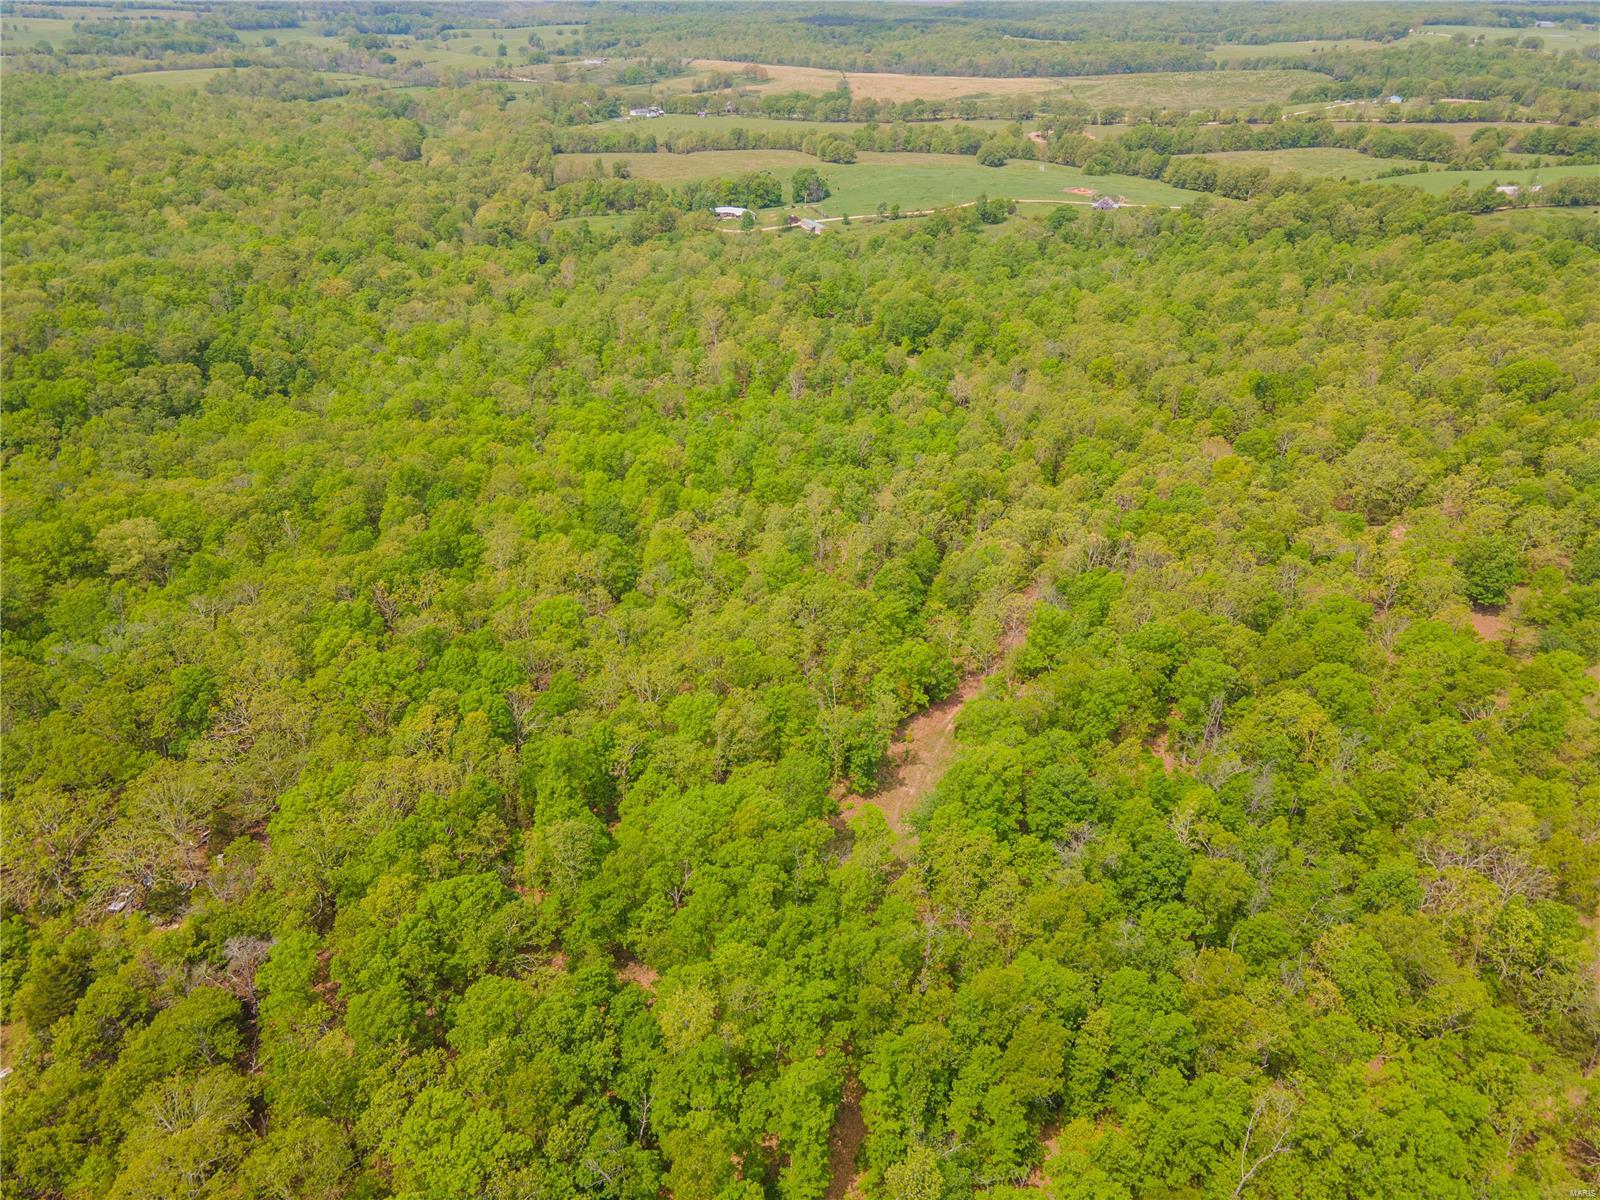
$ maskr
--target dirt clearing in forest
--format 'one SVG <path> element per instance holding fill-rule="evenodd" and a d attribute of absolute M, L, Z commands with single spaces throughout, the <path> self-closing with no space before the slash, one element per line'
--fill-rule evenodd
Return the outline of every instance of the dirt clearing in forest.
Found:
<path fill-rule="evenodd" d="M 825 1200 L 842 1200 L 852 1192 L 857 1179 L 856 1159 L 867 1132 L 859 1105 L 861 1086 L 853 1078 L 847 1080 L 829 1140 L 829 1184 L 825 1193 Z"/>
<path fill-rule="evenodd" d="M 1470 621 L 1475 632 L 1486 641 L 1503 641 L 1508 627 L 1508 616 L 1503 612 L 1475 606 L 1470 615 Z"/>
<path fill-rule="evenodd" d="M 1023 591 L 1013 603 L 990 668 L 965 676 L 950 696 L 902 722 L 888 754 L 891 770 L 887 786 L 867 797 L 849 793 L 840 800 L 841 815 L 848 820 L 868 805 L 880 809 L 891 829 L 902 842 L 915 840 L 908 827 L 908 816 L 931 794 L 957 754 L 956 721 L 965 703 L 978 693 L 989 676 L 1004 666 L 1026 639 L 1027 612 L 1040 593 L 1037 584 Z"/>

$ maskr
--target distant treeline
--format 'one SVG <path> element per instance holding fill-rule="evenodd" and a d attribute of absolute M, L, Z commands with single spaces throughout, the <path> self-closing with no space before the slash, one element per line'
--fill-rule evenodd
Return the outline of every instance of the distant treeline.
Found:
<path fill-rule="evenodd" d="M 275 100 L 319 100 L 347 94 L 352 90 L 351 85 L 316 72 L 292 68 L 253 68 L 231 69 L 212 76 L 206 81 L 205 90 L 214 94 L 242 95 Z"/>
<path fill-rule="evenodd" d="M 950 100 L 916 99 L 899 103 L 854 95 L 842 79 L 834 91 L 818 93 L 793 91 L 752 94 L 731 87 L 709 93 L 673 95 L 661 103 L 670 113 L 691 115 L 703 112 L 782 119 L 821 121 L 900 121 L 911 122 L 955 119 L 1012 118 L 1030 115 L 1043 103 L 1041 97 L 1014 96 Z"/>
<path fill-rule="evenodd" d="M 682 154 L 704 151 L 781 149 L 816 154 L 822 142 L 831 139 L 846 139 L 859 151 L 901 151 L 976 155 L 988 135 L 982 130 L 965 124 L 894 123 L 821 134 L 801 127 L 793 129 L 748 129 L 742 126 L 676 131 L 659 136 L 646 125 L 581 126 L 556 131 L 554 140 L 557 153 L 623 152 L 628 153 L 652 153 L 660 151 Z"/>

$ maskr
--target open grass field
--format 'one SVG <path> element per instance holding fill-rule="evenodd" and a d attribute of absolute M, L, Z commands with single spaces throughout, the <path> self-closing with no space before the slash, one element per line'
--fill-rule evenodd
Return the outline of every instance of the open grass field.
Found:
<path fill-rule="evenodd" d="M 1212 59 L 1219 63 L 1228 64 L 1282 56 L 1379 49 L 1383 43 L 1364 39 L 1344 39 L 1340 40 L 1312 40 L 1279 42 L 1259 44 L 1226 44 L 1215 47 L 1211 52 Z"/>
<path fill-rule="evenodd" d="M 1074 77 L 1057 81 L 1072 98 L 1097 106 L 1124 106 L 1143 105 L 1179 109 L 1249 106 L 1284 101 L 1295 89 L 1326 81 L 1326 77 L 1310 70 L 1257 70 L 1190 72 L 1166 72 Z"/>
<path fill-rule="evenodd" d="M 170 87 L 203 87 L 207 80 L 230 69 L 222 67 L 210 67 L 136 72 L 115 76 L 118 80 L 134 81 L 143 86 Z"/>
<path fill-rule="evenodd" d="M 0 24 L 0 51 L 12 53 L 30 50 L 43 41 L 57 45 L 72 36 L 72 28 L 78 19 L 53 19 L 25 17 L 21 18 L 8 15 Z"/>
<path fill-rule="evenodd" d="M 1309 177 L 1357 180 L 1369 180 L 1384 171 L 1403 165 L 1418 165 L 1407 160 L 1383 159 L 1361 154 L 1354 150 L 1337 147 L 1312 148 L 1212 153 L 1202 156 L 1213 162 L 1244 166 L 1263 166 L 1273 173 L 1295 172 Z"/>
<path fill-rule="evenodd" d="M 1577 177 L 1593 177 L 1600 173 L 1600 165 L 1581 166 L 1548 166 L 1540 169 L 1439 171 L 1415 176 L 1398 176 L 1376 181 L 1383 184 L 1394 184 L 1418 187 L 1432 194 L 1443 194 L 1463 183 L 1474 189 L 1490 184 L 1513 184 L 1550 183 L 1562 178 Z"/>
<path fill-rule="evenodd" d="M 1296 70 L 1189 72 L 1160 72 L 1062 78 L 1011 78 L 846 72 L 763 63 L 770 79 L 752 87 L 758 91 L 830 92 L 845 78 L 854 96 L 897 102 L 919 99 L 946 100 L 969 97 L 1065 93 L 1096 106 L 1149 104 L 1161 107 L 1209 107 L 1221 104 L 1248 105 L 1282 101 L 1295 89 L 1325 78 L 1315 72 Z M 722 60 L 696 60 L 690 65 L 701 70 L 739 71 L 745 64 Z M 683 80 L 680 88 L 687 89 L 691 81 Z"/>
<path fill-rule="evenodd" d="M 1520 39 L 1534 35 L 1543 41 L 1543 51 L 1550 53 L 1560 53 L 1570 50 L 1582 50 L 1600 45 L 1600 32 L 1561 28 L 1542 29 L 1529 27 L 1517 28 L 1465 25 L 1436 25 L 1430 24 L 1416 28 L 1407 40 L 1411 41 L 1432 38 L 1450 38 L 1458 35 L 1473 39 L 1483 38 L 1492 44 L 1508 38 Z"/>
<path fill-rule="evenodd" d="M 1551 226 L 1557 226 L 1576 221 L 1600 225 L 1600 208 L 1593 207 L 1583 208 L 1572 207 L 1568 208 L 1527 208 L 1498 210 L 1493 212 L 1474 215 L 1473 220 L 1475 228 L 1488 229 L 1541 230 Z"/>
<path fill-rule="evenodd" d="M 1029 201 L 1089 203 L 1094 196 L 1069 192 L 1068 188 L 1088 189 L 1142 205 L 1182 205 L 1197 194 L 1156 181 L 1123 176 L 1089 176 L 1074 167 L 1017 160 L 1000 168 L 987 168 L 968 156 L 904 153 L 863 153 L 856 164 L 819 164 L 814 157 L 795 151 L 709 151 L 692 155 L 644 155 L 610 154 L 561 156 L 563 170 L 579 176 L 596 159 L 606 164 L 626 158 L 634 176 L 672 186 L 694 179 L 734 175 L 757 170 L 771 170 L 787 187 L 793 171 L 802 166 L 818 167 L 830 183 L 833 194 L 819 205 L 806 207 L 810 215 L 872 214 L 881 202 L 909 211 L 971 201 L 982 195 Z"/>

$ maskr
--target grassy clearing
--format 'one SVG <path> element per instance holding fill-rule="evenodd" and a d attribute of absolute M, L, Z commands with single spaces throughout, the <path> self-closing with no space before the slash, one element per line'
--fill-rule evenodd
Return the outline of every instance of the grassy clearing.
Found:
<path fill-rule="evenodd" d="M 209 67 L 149 71 L 128 73 L 115 76 L 116 79 L 132 81 L 153 86 L 166 87 L 202 87 L 212 77 L 224 73 L 231 68 Z"/>
<path fill-rule="evenodd" d="M 1403 165 L 1421 165 L 1407 160 L 1374 158 L 1346 148 L 1328 147 L 1255 151 L 1219 152 L 1202 156 L 1213 162 L 1244 166 L 1263 166 L 1273 173 L 1296 172 L 1309 177 L 1369 180 L 1384 171 Z"/>
<path fill-rule="evenodd" d="M 1384 43 L 1363 39 L 1344 39 L 1340 40 L 1311 40 L 1278 42 L 1252 45 L 1238 44 L 1219 45 L 1210 52 L 1214 61 L 1226 64 L 1283 56 L 1369 50 L 1381 48 Z"/>
<path fill-rule="evenodd" d="M 1600 208 L 1593 207 L 1583 208 L 1537 208 L 1505 209 L 1483 214 L 1476 214 L 1473 219 L 1476 227 L 1483 229 L 1543 230 L 1576 221 L 1600 224 Z"/>
<path fill-rule="evenodd" d="M 1543 40 L 1543 52 L 1554 53 L 1592 48 L 1600 36 L 1594 32 L 1560 28 L 1542 29 L 1529 27 L 1515 28 L 1468 25 L 1429 25 L 1417 27 L 1406 41 L 1415 41 L 1426 39 L 1448 39 L 1459 35 L 1471 39 L 1486 39 L 1491 45 L 1510 37 L 1519 40 L 1529 36 L 1535 36 Z"/>
<path fill-rule="evenodd" d="M 628 160 L 633 176 L 673 186 L 694 179 L 734 175 L 755 170 L 771 170 L 787 187 L 791 174 L 801 166 L 818 167 L 829 181 L 833 194 L 819 205 L 805 207 L 806 214 L 819 216 L 858 215 L 874 212 L 880 202 L 910 211 L 972 201 L 981 195 L 1029 201 L 1089 203 L 1094 196 L 1069 192 L 1067 188 L 1082 188 L 1145 205 L 1181 205 L 1197 194 L 1156 181 L 1123 176 L 1089 176 L 1074 167 L 1018 160 L 1000 168 L 988 168 L 963 155 L 863 153 L 856 164 L 819 164 L 815 158 L 795 151 L 755 151 L 716 151 L 687 155 L 645 155 L 607 154 L 562 156 L 560 161 L 579 174 L 597 159 L 609 168 L 616 159 Z"/>
<path fill-rule="evenodd" d="M 1515 184 L 1550 183 L 1567 177 L 1594 177 L 1600 170 L 1600 165 L 1581 166 L 1552 166 L 1536 169 L 1512 170 L 1471 170 L 1443 171 L 1413 176 L 1399 176 L 1376 181 L 1383 184 L 1395 184 L 1418 187 L 1432 194 L 1443 194 L 1464 183 L 1474 189 L 1490 184 Z"/>
<path fill-rule="evenodd" d="M 8 15 L 0 24 L 0 51 L 7 53 L 17 53 L 30 50 L 43 42 L 58 46 L 73 35 L 73 26 L 78 19 L 17 18 Z"/>

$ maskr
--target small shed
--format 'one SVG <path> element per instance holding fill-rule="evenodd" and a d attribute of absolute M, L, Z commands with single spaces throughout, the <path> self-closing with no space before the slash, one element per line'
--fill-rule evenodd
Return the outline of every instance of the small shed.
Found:
<path fill-rule="evenodd" d="M 1092 203 L 1091 207 L 1098 211 L 1110 211 L 1119 208 L 1120 206 L 1117 200 L 1108 196 L 1101 196 Z"/>
<path fill-rule="evenodd" d="M 806 232 L 814 235 L 824 233 L 825 227 L 822 222 L 808 218 L 790 217 L 790 224 L 795 226 Z"/>
<path fill-rule="evenodd" d="M 1400 104 L 1404 103 L 1404 96 L 1397 94 L 1391 94 L 1386 97 L 1386 102 L 1390 104 Z"/>

